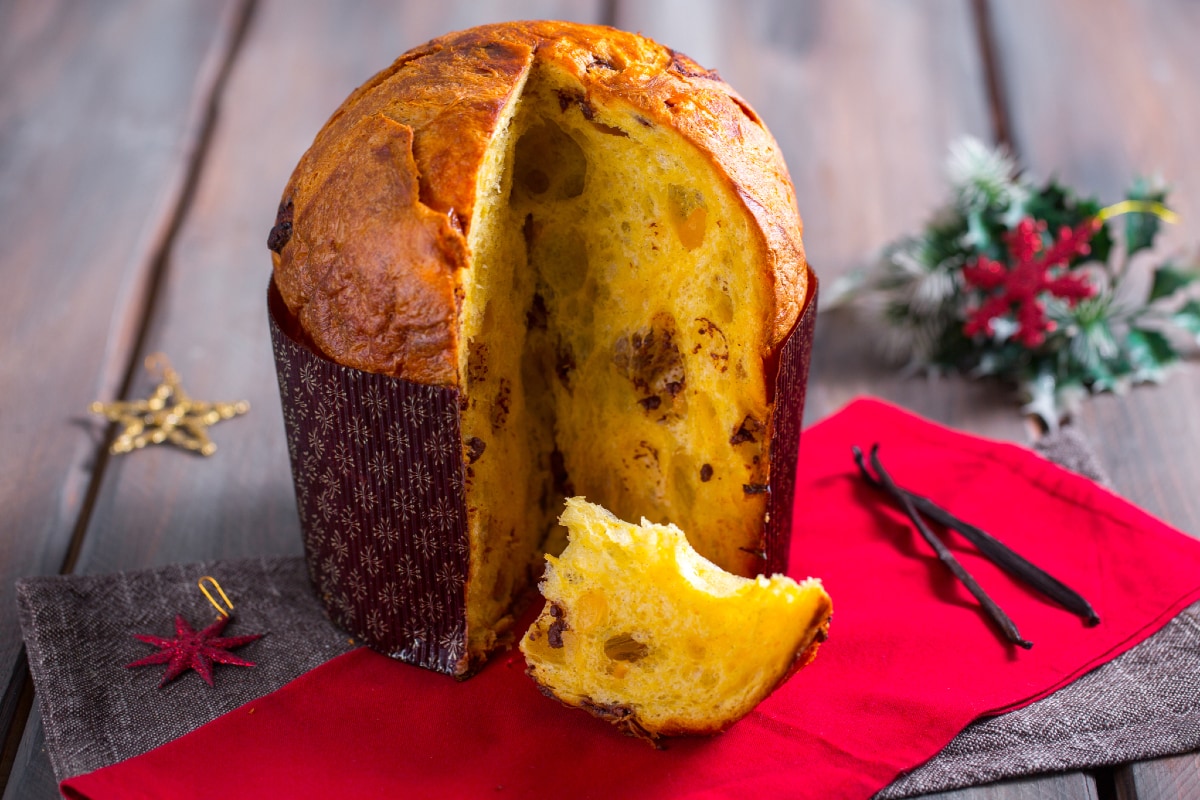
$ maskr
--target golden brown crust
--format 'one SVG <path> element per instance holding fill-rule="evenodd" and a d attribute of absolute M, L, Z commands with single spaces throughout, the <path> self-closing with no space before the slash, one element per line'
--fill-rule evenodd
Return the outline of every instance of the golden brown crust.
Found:
<path fill-rule="evenodd" d="M 404 376 L 423 383 L 450 383 L 455 372 L 456 329 L 453 269 L 466 265 L 466 248 L 446 218 L 419 202 L 416 170 L 411 153 L 413 130 L 378 114 L 360 120 L 341 140 L 344 152 L 339 159 L 323 162 L 330 168 L 309 172 L 310 192 L 294 191 L 293 232 L 282 261 L 305 264 L 303 269 L 278 269 L 276 280 L 282 295 L 318 347 L 341 363 L 361 369 Z"/>
<path fill-rule="evenodd" d="M 819 648 L 827 639 L 832 613 L 832 603 L 826 598 L 817 610 L 809 627 L 814 633 L 796 653 L 790 666 L 765 694 L 764 698 L 772 694 L 800 670 L 808 665 L 816 658 Z M 655 735 L 661 736 L 702 735 L 712 735 L 723 732 L 733 725 L 737 720 L 723 720 L 713 719 L 709 725 L 702 728 L 680 722 L 667 721 Z"/>
<path fill-rule="evenodd" d="M 763 238 L 762 260 L 774 288 L 774 309 L 765 344 L 770 355 L 785 339 L 796 321 L 807 290 L 802 228 L 790 179 L 775 141 L 748 105 L 716 75 L 684 56 L 640 36 L 605 27 L 540 21 L 483 26 L 445 36 L 407 53 L 353 93 L 319 133 L 286 187 L 281 206 L 294 208 L 290 238 L 273 238 L 276 279 L 287 305 L 324 354 L 348 366 L 425 383 L 456 385 L 457 272 L 469 265 L 466 238 L 473 217 L 477 176 L 498 122 L 536 60 L 576 77 L 590 102 L 625 102 L 651 123 L 675 128 L 712 159 L 757 221 Z"/>
<path fill-rule="evenodd" d="M 644 726 L 635 709 L 627 705 L 597 703 L 588 698 L 563 697 L 558 694 L 553 687 L 543 681 L 536 666 L 530 665 L 525 672 L 544 696 L 556 700 L 568 708 L 580 708 L 612 724 L 625 735 L 644 740 L 656 748 L 661 748 L 659 741 L 662 737 L 685 736 L 704 736 L 722 733 L 737 722 L 738 718 L 727 719 L 713 718 L 706 724 L 699 724 L 695 721 L 667 720 L 651 729 Z M 832 616 L 832 602 L 826 597 L 816 610 L 808 627 L 812 632 L 796 652 L 789 667 L 765 693 L 764 698 L 770 695 L 816 658 L 820 646 L 827 640 Z"/>

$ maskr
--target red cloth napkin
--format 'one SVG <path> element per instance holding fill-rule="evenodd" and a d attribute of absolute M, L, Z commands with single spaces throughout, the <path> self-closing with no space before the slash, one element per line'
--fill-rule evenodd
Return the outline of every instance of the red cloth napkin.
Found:
<path fill-rule="evenodd" d="M 817 659 L 729 731 L 713 738 L 672 741 L 665 752 L 622 736 L 600 721 L 541 696 L 526 676 L 520 653 L 500 656 L 479 675 L 462 684 L 361 649 L 341 656 L 269 695 L 144 755 L 63 783 L 64 793 L 75 798 L 189 797 L 484 796 L 590 798 L 869 797 L 901 773 L 928 760 L 973 719 L 1028 704 L 1136 644 L 1200 596 L 1200 545 L 1086 479 L 1063 470 L 1025 449 L 950 431 L 877 401 L 860 400 L 804 433 L 790 573 L 823 577 L 836 609 L 830 636 Z M 969 594 L 953 580 L 897 509 L 858 478 L 850 447 L 881 442 L 881 458 L 896 480 L 1000 538 L 1088 598 L 1104 621 L 1093 629 L 1013 581 L 947 533 L 961 560 L 1036 645 L 1028 652 L 1006 644 Z"/>

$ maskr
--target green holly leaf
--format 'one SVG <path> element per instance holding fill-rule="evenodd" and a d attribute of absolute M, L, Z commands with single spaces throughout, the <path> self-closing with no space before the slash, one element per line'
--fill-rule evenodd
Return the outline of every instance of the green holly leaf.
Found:
<path fill-rule="evenodd" d="M 920 263 L 947 270 L 958 267 L 962 257 L 971 253 L 963 248 L 963 240 L 968 231 L 968 223 L 966 218 L 956 211 L 944 211 L 939 217 L 928 225 L 922 236 L 916 239 L 913 248 L 914 255 Z"/>
<path fill-rule="evenodd" d="M 1063 226 L 1073 228 L 1094 217 L 1099 213 L 1101 206 L 1094 198 L 1080 198 L 1070 189 L 1052 180 L 1031 195 L 1024 206 L 1031 216 L 1046 223 L 1049 236 L 1056 237 Z M 1090 251 L 1088 255 L 1072 259 L 1071 266 L 1090 261 L 1108 262 L 1114 241 L 1106 226 L 1101 226 L 1090 240 Z"/>
<path fill-rule="evenodd" d="M 1200 302 L 1191 299 L 1171 316 L 1172 323 L 1191 334 L 1200 343 Z"/>
<path fill-rule="evenodd" d="M 1132 256 L 1140 251 L 1151 248 L 1160 228 L 1160 219 L 1156 214 L 1145 212 L 1132 212 L 1125 215 L 1125 236 L 1128 255 Z M 1165 203 L 1166 189 L 1153 183 L 1144 177 L 1138 177 L 1126 194 L 1127 199 L 1142 202 Z"/>
<path fill-rule="evenodd" d="M 1090 254 L 1072 260 L 1072 265 L 1085 262 L 1096 261 L 1107 264 L 1114 244 L 1114 240 L 1106 225 L 1101 225 L 1090 241 Z"/>
<path fill-rule="evenodd" d="M 1169 263 L 1164 263 L 1155 270 L 1148 303 L 1152 303 L 1158 300 L 1172 295 L 1200 279 L 1200 271 L 1180 269 Z"/>
<path fill-rule="evenodd" d="M 1119 355 L 1119 349 L 1112 328 L 1106 320 L 1096 320 L 1080 325 L 1078 333 L 1066 342 L 1066 350 L 1072 361 L 1085 371 L 1089 370 Z"/>
<path fill-rule="evenodd" d="M 1031 215 L 1046 222 L 1050 231 L 1055 231 L 1063 225 L 1074 226 L 1095 215 L 1101 206 L 1093 199 L 1080 197 L 1070 188 L 1051 180 L 1035 192 L 1026 203 L 1026 207 Z"/>
<path fill-rule="evenodd" d="M 1003 210 L 998 212 L 998 219 L 1005 229 L 1013 229 L 1024 218 L 1030 215 L 1028 204 L 1034 195 L 1029 186 L 1022 184 L 1016 184 L 1009 193 L 1009 203 Z"/>
<path fill-rule="evenodd" d="M 1165 374 L 1166 368 L 1178 360 L 1178 354 L 1165 336 L 1159 332 L 1135 328 L 1129 331 L 1126 338 L 1126 353 L 1134 372 L 1133 377 L 1136 382 L 1161 382 Z"/>
<path fill-rule="evenodd" d="M 1084 381 L 1093 393 L 1108 392 L 1122 394 L 1128 390 L 1133 382 L 1134 370 L 1132 365 L 1124 354 L 1117 354 L 1115 357 L 1098 361 L 1087 370 L 1087 376 Z"/>
<path fill-rule="evenodd" d="M 987 253 L 993 257 L 997 257 L 999 245 L 999 239 L 988 215 L 984 210 L 970 210 L 966 217 L 967 226 L 964 240 L 970 248 Z"/>
<path fill-rule="evenodd" d="M 1054 428 L 1088 392 L 1122 391 L 1139 382 L 1162 381 L 1168 368 L 1181 358 L 1176 348 L 1185 332 L 1200 344 L 1200 299 L 1188 287 L 1200 286 L 1200 264 L 1164 265 L 1155 270 L 1148 300 L 1128 306 L 1118 305 L 1110 294 L 1121 277 L 1122 265 L 1109 264 L 1118 239 L 1129 256 L 1151 248 L 1161 228 L 1161 216 L 1141 209 L 1162 210 L 1167 190 L 1159 183 L 1142 178 L 1132 183 L 1125 201 L 1107 213 L 1121 212 L 1093 232 L 1088 256 L 1071 259 L 1072 270 L 1092 261 L 1102 264 L 1108 280 L 1095 284 L 1101 295 L 1074 303 L 1043 297 L 1048 318 L 1058 326 L 1035 348 L 1013 340 L 1016 321 L 1007 315 L 994 322 L 994 335 L 967 337 L 963 331 L 964 322 L 987 293 L 964 282 L 962 268 L 982 256 L 1010 264 L 1007 236 L 1025 218 L 1045 225 L 1043 244 L 1050 247 L 1064 228 L 1074 229 L 1101 216 L 1101 203 L 1053 179 L 1039 184 L 1017 173 L 1011 162 L 988 152 L 982 145 L 971 145 L 955 154 L 954 198 L 928 221 L 920 235 L 905 239 L 886 252 L 869 287 L 883 296 L 882 313 L 898 333 L 915 340 L 923 366 L 1016 384 L 1022 389 L 1026 412 L 1040 417 Z"/>
<path fill-rule="evenodd" d="M 1052 371 L 1040 371 L 1032 378 L 1021 381 L 1021 392 L 1029 399 L 1022 407 L 1022 412 L 1028 415 L 1035 415 L 1041 419 L 1049 431 L 1056 431 L 1063 416 L 1063 411 L 1058 402 L 1057 392 L 1058 384 Z"/>
<path fill-rule="evenodd" d="M 1047 219 L 1053 215 L 1064 213 L 1070 204 L 1069 201 L 1073 199 L 1070 189 L 1051 179 L 1041 187 L 1035 190 L 1026 203 L 1027 212 L 1041 219 Z"/>

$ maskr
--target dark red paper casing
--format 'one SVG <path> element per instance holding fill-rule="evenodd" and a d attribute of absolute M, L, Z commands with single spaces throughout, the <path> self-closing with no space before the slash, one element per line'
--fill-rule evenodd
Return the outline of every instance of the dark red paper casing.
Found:
<path fill-rule="evenodd" d="M 297 502 L 310 576 L 332 620 L 373 648 L 405 662 L 461 677 L 466 666 L 466 588 L 469 546 L 464 485 L 465 464 L 457 389 L 425 385 L 342 366 L 313 351 L 291 333 L 295 325 L 272 279 L 268 292 L 270 327 Z M 765 574 L 787 572 L 798 446 L 816 314 L 817 280 L 810 270 L 808 301 L 779 354 L 770 448 L 770 497 L 762 551 Z"/>
<path fill-rule="evenodd" d="M 817 312 L 819 280 L 810 268 L 807 275 L 809 291 L 800 316 L 780 351 L 775 382 L 774 405 L 771 423 L 769 499 L 763 546 L 764 560 L 763 575 L 786 574 L 788 566 L 800 436 Z"/>

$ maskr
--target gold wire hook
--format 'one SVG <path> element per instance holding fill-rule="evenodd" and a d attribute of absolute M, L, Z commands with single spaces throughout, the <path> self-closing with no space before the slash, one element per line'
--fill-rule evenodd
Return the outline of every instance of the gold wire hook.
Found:
<path fill-rule="evenodd" d="M 220 586 L 216 579 L 210 576 L 205 576 L 198 580 L 198 586 L 209 601 L 223 617 L 229 617 L 234 606 Z M 228 607 L 228 612 L 216 601 L 205 585 L 205 581 L 210 582 Z"/>

